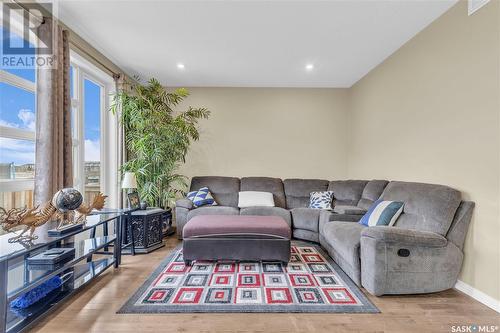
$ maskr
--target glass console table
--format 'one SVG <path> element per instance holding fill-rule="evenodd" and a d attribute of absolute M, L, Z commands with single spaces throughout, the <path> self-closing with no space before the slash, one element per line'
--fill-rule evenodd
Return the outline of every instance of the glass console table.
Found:
<path fill-rule="evenodd" d="M 50 237 L 46 235 L 39 235 L 39 239 L 26 243 L 9 243 L 7 238 L 14 237 L 13 232 L 0 236 L 0 332 L 19 332 L 25 330 L 39 319 L 52 311 L 65 300 L 84 286 L 90 283 L 103 272 L 111 266 L 118 267 L 121 257 L 121 247 L 115 244 L 121 244 L 121 232 L 115 232 L 121 229 L 123 213 L 105 213 L 105 214 L 93 215 L 88 216 L 86 225 L 81 229 L 56 237 Z M 11 301 L 38 286 L 57 275 L 60 276 L 65 275 L 70 277 L 61 287 L 50 293 L 38 302 L 25 309 L 11 309 L 9 305 Z M 74 258 L 51 268 L 45 268 L 38 266 L 29 266 L 26 259 L 54 247 L 71 247 L 75 249 Z M 108 234 L 109 224 L 113 225 L 113 234 Z M 113 246 L 113 252 L 108 251 L 109 246 Z"/>

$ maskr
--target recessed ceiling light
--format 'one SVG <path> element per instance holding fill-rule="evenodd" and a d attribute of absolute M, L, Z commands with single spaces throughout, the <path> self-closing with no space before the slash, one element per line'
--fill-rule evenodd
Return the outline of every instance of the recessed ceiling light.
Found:
<path fill-rule="evenodd" d="M 183 70 L 181 69 L 185 69 L 185 65 L 181 63 L 178 63 L 177 66 L 177 68 Z"/>
<path fill-rule="evenodd" d="M 306 64 L 305 69 L 309 71 L 310 71 L 314 69 L 314 65 L 312 64 Z"/>

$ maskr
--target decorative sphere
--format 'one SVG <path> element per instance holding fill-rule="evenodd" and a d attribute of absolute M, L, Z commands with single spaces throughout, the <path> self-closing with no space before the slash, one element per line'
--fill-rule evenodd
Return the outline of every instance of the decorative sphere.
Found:
<path fill-rule="evenodd" d="M 57 192 L 53 197 L 52 201 L 52 205 L 60 211 L 62 212 L 66 212 L 70 210 L 75 210 L 81 205 L 83 201 L 83 197 L 81 193 L 77 190 L 73 188 L 64 188 Z"/>

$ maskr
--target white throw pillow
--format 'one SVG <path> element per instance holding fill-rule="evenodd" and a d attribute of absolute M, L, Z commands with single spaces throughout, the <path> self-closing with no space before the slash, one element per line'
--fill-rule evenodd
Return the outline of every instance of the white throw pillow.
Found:
<path fill-rule="evenodd" d="M 240 191 L 239 194 L 238 207 L 241 208 L 257 206 L 275 207 L 273 196 L 273 194 L 268 192 L 250 191 Z"/>

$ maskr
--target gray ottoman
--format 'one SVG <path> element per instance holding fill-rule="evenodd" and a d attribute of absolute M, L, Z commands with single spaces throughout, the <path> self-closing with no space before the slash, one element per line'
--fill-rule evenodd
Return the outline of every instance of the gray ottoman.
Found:
<path fill-rule="evenodd" d="M 189 220 L 183 229 L 183 257 L 186 265 L 190 265 L 196 260 L 225 261 L 280 261 L 287 265 L 290 258 L 290 249 L 291 229 L 282 217 L 274 216 L 251 216 L 229 215 L 198 215 Z"/>

